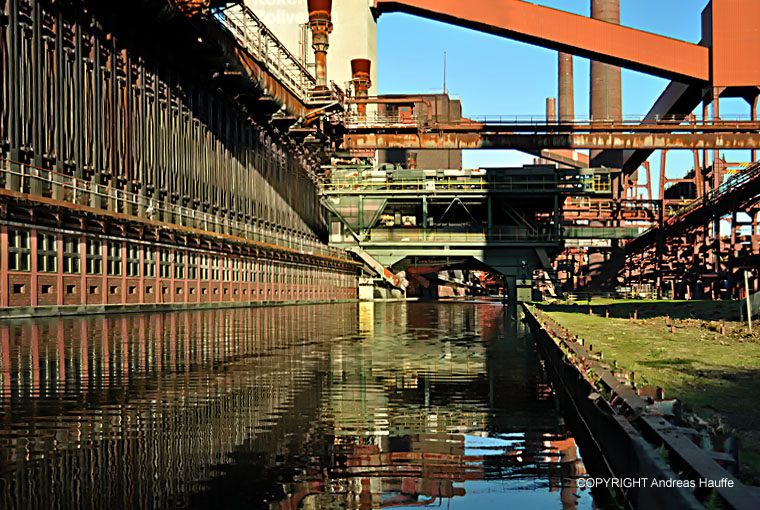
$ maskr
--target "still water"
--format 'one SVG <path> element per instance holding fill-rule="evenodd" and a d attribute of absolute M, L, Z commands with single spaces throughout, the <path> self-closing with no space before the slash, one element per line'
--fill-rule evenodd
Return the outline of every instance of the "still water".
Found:
<path fill-rule="evenodd" d="M 365 303 L 88 317 L 0 324 L 0 495 L 2 508 L 260 508 L 276 510 L 441 506 L 454 509 L 523 508 L 593 508 L 592 496 L 574 482 L 586 472 L 575 443 L 568 433 L 528 332 L 499 305 L 483 303 Z"/>

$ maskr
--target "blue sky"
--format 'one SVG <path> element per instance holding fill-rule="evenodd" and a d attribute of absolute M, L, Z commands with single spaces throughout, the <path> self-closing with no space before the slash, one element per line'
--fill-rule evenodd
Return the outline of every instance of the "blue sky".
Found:
<path fill-rule="evenodd" d="M 544 115 L 546 98 L 557 96 L 557 52 L 543 48 L 404 14 L 385 14 L 378 20 L 378 90 L 380 94 L 441 92 L 443 84 L 443 52 L 447 53 L 446 87 L 451 95 L 461 99 L 465 115 Z M 701 13 L 708 0 L 621 0 L 621 24 L 635 28 L 695 43 L 701 39 Z M 667 84 L 667 80 L 624 69 L 622 74 L 623 112 L 625 116 L 646 114 Z M 464 167 L 529 163 L 533 158 L 514 151 L 464 151 Z M 589 91 L 589 60 L 577 57 L 574 62 L 575 98 L 575 112 L 579 117 L 588 115 Z M 693 166 L 691 153 L 686 151 L 670 151 L 667 173 L 668 177 L 680 177 Z M 535 0 L 531 2 L 583 15 L 590 16 L 590 0 Z M 746 102 L 738 99 L 721 99 L 721 114 L 750 114 Z M 750 158 L 746 151 L 726 156 L 730 161 L 745 161 Z M 651 158 L 654 173 L 659 172 L 659 152 Z"/>

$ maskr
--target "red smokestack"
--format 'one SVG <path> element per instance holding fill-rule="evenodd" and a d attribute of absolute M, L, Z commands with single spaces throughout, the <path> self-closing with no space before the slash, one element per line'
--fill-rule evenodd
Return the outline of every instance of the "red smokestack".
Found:
<path fill-rule="evenodd" d="M 332 0 L 308 0 L 309 19 L 309 23 L 312 33 L 312 46 L 315 52 L 316 78 L 317 87 L 325 87 L 327 83 L 326 58 L 329 45 L 329 35 L 333 28 L 331 17 Z"/>
<path fill-rule="evenodd" d="M 370 77 L 371 65 L 371 61 L 367 59 L 351 59 L 352 79 L 356 97 L 359 98 L 366 98 L 372 83 Z M 360 119 L 366 119 L 366 113 L 367 105 L 359 103 L 357 107 Z"/>

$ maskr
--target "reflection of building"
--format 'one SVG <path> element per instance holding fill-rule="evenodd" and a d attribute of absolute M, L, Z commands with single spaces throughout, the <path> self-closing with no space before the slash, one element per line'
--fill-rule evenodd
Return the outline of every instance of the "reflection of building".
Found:
<path fill-rule="evenodd" d="M 573 478 L 583 471 L 572 442 L 558 418 L 553 397 L 540 372 L 531 340 L 513 323 L 505 339 L 505 314 L 500 306 L 369 304 L 252 309 L 69 319 L 44 322 L 0 325 L 0 387 L 3 397 L 0 464 L 10 467 L 0 475 L 5 508 L 78 508 L 83 494 L 94 494 L 94 506 L 133 506 L 209 508 L 250 506 L 284 510 L 342 508 L 366 509 L 397 505 L 415 505 L 468 496 L 468 483 L 530 484 L 544 490 L 561 489 L 562 500 L 573 506 Z M 45 495 L 31 502 L 24 488 L 35 486 Z"/>
<path fill-rule="evenodd" d="M 383 507 L 440 504 L 442 499 L 466 497 L 467 483 L 494 480 L 526 484 L 552 491 L 559 489 L 562 508 L 576 508 L 574 477 L 584 474 L 573 439 L 566 435 L 556 414 L 552 391 L 537 369 L 536 357 L 531 339 L 502 341 L 504 318 L 501 307 L 424 305 L 400 306 L 372 304 L 375 315 L 374 337 L 358 342 L 336 344 L 333 348 L 329 414 L 333 426 L 329 457 L 334 460 L 316 487 L 314 480 L 290 485 L 289 493 L 296 495 L 281 502 L 275 507 L 282 510 L 299 507 L 312 510 L 332 508 L 367 509 Z M 401 309 L 407 313 L 403 320 L 393 319 Z"/>
<path fill-rule="evenodd" d="M 111 507 L 165 508 L 195 502 L 202 508 L 225 506 L 217 491 L 215 505 L 202 505 L 203 497 L 191 494 L 234 480 L 234 472 L 227 479 L 213 474 L 239 452 L 253 451 L 262 453 L 253 466 L 240 457 L 237 464 L 262 471 L 258 476 L 250 476 L 248 488 L 264 493 L 279 489 L 278 478 L 295 476 L 288 468 L 275 468 L 278 453 L 290 449 L 298 456 L 299 448 L 287 444 L 287 437 L 301 436 L 318 417 L 327 374 L 326 339 L 355 333 L 355 306 L 334 305 L 206 311 L 200 312 L 75 318 L 49 321 L 0 324 L 0 408 L 1 413 L 0 484 L 4 509 Z M 31 499 L 28 488 L 35 486 L 40 494 Z M 329 327 L 322 319 L 328 309 L 331 317 Z"/>

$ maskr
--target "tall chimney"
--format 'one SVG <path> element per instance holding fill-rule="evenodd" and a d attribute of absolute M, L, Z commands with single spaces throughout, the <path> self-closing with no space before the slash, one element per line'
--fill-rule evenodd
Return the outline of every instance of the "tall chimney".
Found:
<path fill-rule="evenodd" d="M 559 51 L 558 88 L 558 110 L 560 122 L 570 122 L 574 120 L 574 86 L 573 63 L 573 55 Z"/>
<path fill-rule="evenodd" d="M 372 84 L 370 79 L 371 61 L 367 59 L 360 59 L 351 59 L 352 79 L 354 87 L 356 98 L 367 98 L 369 90 Z M 360 119 L 366 119 L 366 113 L 367 107 L 366 103 L 358 103 L 357 108 Z"/>
<path fill-rule="evenodd" d="M 590 115 L 592 121 L 618 121 L 622 120 L 621 71 L 619 67 L 591 60 L 590 105 Z M 591 18 L 615 24 L 620 24 L 620 0 L 592 0 L 591 7 Z M 602 151 L 591 151 L 590 155 L 592 159 Z"/>
<path fill-rule="evenodd" d="M 322 88 L 326 87 L 327 81 L 326 63 L 327 57 L 327 51 L 329 47 L 329 36 L 333 27 L 331 19 L 331 14 L 332 0 L 308 0 L 309 20 L 309 25 L 312 32 L 312 47 L 315 53 L 316 77 L 316 86 Z"/>

